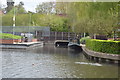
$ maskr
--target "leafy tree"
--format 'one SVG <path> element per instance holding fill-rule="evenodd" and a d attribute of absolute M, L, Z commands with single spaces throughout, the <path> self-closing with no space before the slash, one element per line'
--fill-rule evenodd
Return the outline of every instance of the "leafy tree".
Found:
<path fill-rule="evenodd" d="M 41 4 L 37 5 L 36 12 L 39 13 L 44 14 L 53 13 L 54 11 L 55 3 L 53 2 L 44 2 Z"/>
<path fill-rule="evenodd" d="M 115 28 L 116 28 L 118 21 L 117 22 L 118 13 L 118 9 L 117 4 L 119 3 L 115 2 L 74 2 L 72 3 L 68 3 L 67 10 L 68 20 L 70 21 L 68 21 L 70 25 L 73 30 L 73 31 L 78 32 L 87 32 L 92 35 L 96 34 L 100 34 L 105 35 L 112 34 L 112 32 L 114 29 Z"/>
<path fill-rule="evenodd" d="M 66 14 L 67 12 L 67 6 L 68 2 L 56 2 L 56 4 L 55 8 L 56 14 Z"/>
<path fill-rule="evenodd" d="M 13 14 L 15 10 L 16 15 L 17 14 L 23 14 L 27 13 L 24 7 L 23 8 L 24 4 L 25 3 L 21 2 L 13 8 L 7 13 L 9 14 Z"/>
<path fill-rule="evenodd" d="M 7 13 L 11 11 L 14 6 L 14 2 L 7 2 L 6 13 L 7 11 Z"/>
<path fill-rule="evenodd" d="M 66 17 L 62 17 L 58 15 L 52 14 L 47 14 L 49 15 L 43 14 L 33 14 L 32 19 L 33 24 L 34 22 L 34 26 L 49 26 L 50 27 L 52 31 L 66 31 L 64 32 L 68 31 L 68 28 L 67 25 L 68 27 L 67 22 L 67 18 Z"/>
<path fill-rule="evenodd" d="M 8 15 L 3 15 L 2 18 L 2 26 L 12 26 L 13 24 L 13 14 L 6 14 Z"/>
<path fill-rule="evenodd" d="M 17 13 L 19 14 L 26 13 L 26 11 L 24 7 L 23 8 L 24 4 L 25 3 L 21 2 L 16 6 L 17 8 Z"/>
<path fill-rule="evenodd" d="M 23 28 L 26 29 L 28 25 L 29 26 L 49 26 L 52 31 L 62 31 L 60 32 L 64 31 L 67 32 L 68 31 L 68 27 L 67 22 L 68 21 L 66 17 L 62 17 L 58 15 L 52 14 L 47 14 L 49 15 L 45 14 L 37 14 L 39 13 L 35 14 L 30 13 L 28 14 L 18 14 L 16 15 L 16 19 L 15 23 L 16 21 L 16 26 L 26 26 L 24 27 L 19 28 L 19 30 L 23 30 Z M 13 17 L 13 14 L 7 14 L 3 16 L 2 15 L 3 20 L 2 24 L 4 25 L 2 26 L 12 26 L 13 24 L 13 19 L 12 21 Z"/>

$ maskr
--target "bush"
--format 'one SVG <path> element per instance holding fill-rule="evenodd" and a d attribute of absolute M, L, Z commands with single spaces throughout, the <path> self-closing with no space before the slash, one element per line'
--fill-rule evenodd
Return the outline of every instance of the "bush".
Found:
<path fill-rule="evenodd" d="M 91 50 L 99 52 L 108 53 L 116 54 L 120 54 L 120 41 L 104 40 L 90 39 L 86 41 L 86 47 Z"/>
<path fill-rule="evenodd" d="M 0 39 L 21 39 L 21 36 L 14 35 L 12 34 L 4 33 L 0 33 Z"/>
<path fill-rule="evenodd" d="M 85 44 L 87 42 L 85 41 L 91 38 L 88 36 L 86 37 L 84 37 L 80 39 L 80 43 L 83 44 Z"/>

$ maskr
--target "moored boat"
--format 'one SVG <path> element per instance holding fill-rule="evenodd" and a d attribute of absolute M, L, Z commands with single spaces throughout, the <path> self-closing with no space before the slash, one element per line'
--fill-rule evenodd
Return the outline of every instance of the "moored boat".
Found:
<path fill-rule="evenodd" d="M 82 51 L 82 49 L 79 42 L 77 41 L 79 40 L 71 40 L 68 45 L 68 46 L 71 50 L 78 51 Z"/>
<path fill-rule="evenodd" d="M 76 50 L 79 51 L 77 50 L 82 51 L 82 49 L 80 45 L 81 44 L 73 43 L 69 43 L 68 46 L 70 49 Z"/>

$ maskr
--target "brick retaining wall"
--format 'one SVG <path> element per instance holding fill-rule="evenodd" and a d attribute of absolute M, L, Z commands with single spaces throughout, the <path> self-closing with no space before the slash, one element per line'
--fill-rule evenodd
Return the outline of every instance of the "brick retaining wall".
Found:
<path fill-rule="evenodd" d="M 11 39 L 0 39 L 0 44 L 13 44 L 13 42 L 18 42 L 16 43 L 21 42 L 21 39 L 13 39 L 15 40 Z"/>

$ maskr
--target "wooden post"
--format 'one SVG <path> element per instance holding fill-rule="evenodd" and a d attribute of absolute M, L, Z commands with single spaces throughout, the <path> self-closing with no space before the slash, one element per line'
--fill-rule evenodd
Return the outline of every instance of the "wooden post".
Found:
<path fill-rule="evenodd" d="M 63 31 L 62 33 L 62 41 L 63 39 Z"/>
<path fill-rule="evenodd" d="M 55 33 L 55 41 L 56 39 L 56 31 Z"/>
<path fill-rule="evenodd" d="M 70 37 L 70 32 L 68 32 L 68 42 Z"/>

